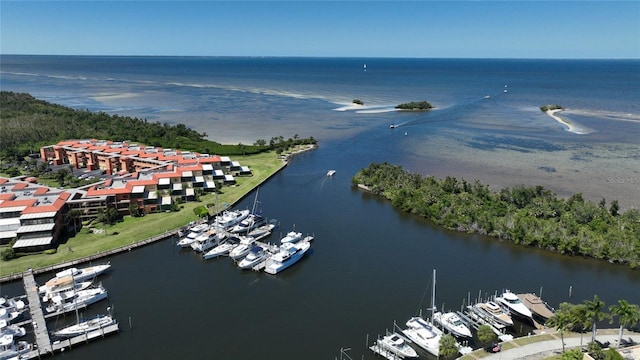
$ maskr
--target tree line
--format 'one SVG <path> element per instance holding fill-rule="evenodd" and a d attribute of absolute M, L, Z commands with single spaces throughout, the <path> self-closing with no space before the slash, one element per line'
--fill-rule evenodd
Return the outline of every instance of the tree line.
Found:
<path fill-rule="evenodd" d="M 621 214 L 617 200 L 611 201 L 608 206 L 604 198 L 598 204 L 584 200 L 580 192 L 566 199 L 558 198 L 556 194 L 540 186 L 517 186 L 494 192 L 477 180 L 471 182 L 448 176 L 441 180 L 432 176 L 426 177 L 403 170 L 400 166 L 384 163 L 373 163 L 356 173 L 352 180 L 353 185 L 363 184 L 374 194 L 387 198 L 397 209 L 427 218 L 448 229 L 485 235 L 527 246 L 533 246 L 558 252 L 562 254 L 590 257 L 628 265 L 634 269 L 640 267 L 640 211 L 632 208 Z"/>
<path fill-rule="evenodd" d="M 38 151 L 40 147 L 53 144 L 64 139 L 84 139 L 93 138 L 120 141 L 126 140 L 152 146 L 179 149 L 211 154 L 226 155 L 247 155 L 272 150 L 285 149 L 296 144 L 316 143 L 314 138 L 301 139 L 296 136 L 286 140 L 282 137 L 277 137 L 268 142 L 259 140 L 252 144 L 225 145 L 206 139 L 207 134 L 189 128 L 182 123 L 171 125 L 167 123 L 153 122 L 135 117 L 112 115 L 102 112 L 93 112 L 86 110 L 78 110 L 37 99 L 29 94 L 0 91 L 0 129 L 1 157 L 5 159 L 17 159 Z"/>

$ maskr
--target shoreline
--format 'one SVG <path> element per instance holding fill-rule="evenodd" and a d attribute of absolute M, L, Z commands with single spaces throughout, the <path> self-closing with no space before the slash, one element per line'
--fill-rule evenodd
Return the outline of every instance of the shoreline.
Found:
<path fill-rule="evenodd" d="M 97 253 L 37 268 L 27 269 L 25 271 L 31 270 L 35 274 L 45 273 L 84 263 L 89 262 L 112 255 L 116 255 L 123 252 L 128 252 L 136 248 L 145 246 L 174 236 L 188 224 L 184 224 L 177 228 L 165 231 L 147 238 L 138 240 L 133 243 L 121 246 L 117 246 Z M 318 145 L 302 145 L 290 152 L 284 153 L 280 156 L 281 161 L 281 165 L 275 168 L 263 178 L 245 192 L 229 203 L 226 208 L 231 208 L 246 197 L 250 193 L 287 167 L 290 159 L 296 155 L 312 150 L 316 149 Z M 24 271 L 20 271 L 0 276 L 0 283 L 13 281 L 22 278 Z"/>

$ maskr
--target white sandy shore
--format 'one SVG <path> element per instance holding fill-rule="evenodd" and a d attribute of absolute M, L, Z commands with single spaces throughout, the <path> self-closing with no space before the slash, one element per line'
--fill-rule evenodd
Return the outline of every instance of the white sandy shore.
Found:
<path fill-rule="evenodd" d="M 567 131 L 577 134 L 582 134 L 585 132 L 580 131 L 576 126 L 569 122 L 563 119 L 556 115 L 554 114 L 561 111 L 563 111 L 563 109 L 554 109 L 552 110 L 547 110 L 546 113 L 552 118 L 561 124 L 567 127 Z"/>

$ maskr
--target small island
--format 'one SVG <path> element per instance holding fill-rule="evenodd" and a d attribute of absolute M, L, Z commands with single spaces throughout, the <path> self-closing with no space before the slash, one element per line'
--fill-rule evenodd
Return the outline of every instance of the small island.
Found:
<path fill-rule="evenodd" d="M 546 112 L 554 110 L 564 110 L 564 109 L 561 105 L 555 104 L 550 104 L 542 106 L 540 108 L 542 112 Z"/>
<path fill-rule="evenodd" d="M 410 102 L 397 105 L 395 108 L 404 111 L 424 111 L 432 109 L 433 107 L 431 104 L 426 101 L 422 101 L 418 102 Z"/>

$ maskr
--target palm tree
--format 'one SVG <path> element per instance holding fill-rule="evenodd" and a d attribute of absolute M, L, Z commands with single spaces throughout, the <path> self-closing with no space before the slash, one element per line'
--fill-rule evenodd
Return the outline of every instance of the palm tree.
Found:
<path fill-rule="evenodd" d="M 560 307 L 551 318 L 548 319 L 545 325 L 556 329 L 561 336 L 562 346 L 562 352 L 565 352 L 564 332 L 569 330 L 572 326 L 574 322 L 574 318 L 572 313 L 574 305 L 564 302 L 560 304 Z"/>
<path fill-rule="evenodd" d="M 592 337 L 591 341 L 594 342 L 596 337 L 597 328 L 596 325 L 597 321 L 602 321 L 608 316 L 601 310 L 605 307 L 605 303 L 599 299 L 598 295 L 594 295 L 593 301 L 585 300 L 584 303 L 586 305 L 587 315 L 591 320 L 592 326 Z"/>
<path fill-rule="evenodd" d="M 640 308 L 636 305 L 630 304 L 625 300 L 619 300 L 617 305 L 612 305 L 609 309 L 612 315 L 611 321 L 613 321 L 613 317 L 617 315 L 620 327 L 619 332 L 618 348 L 620 345 L 622 340 L 623 332 L 624 328 L 628 326 L 632 325 L 640 321 Z"/>
<path fill-rule="evenodd" d="M 587 313 L 587 308 L 585 304 L 577 304 L 572 307 L 571 313 L 573 320 L 572 322 L 574 331 L 580 331 L 580 347 L 584 346 L 583 345 L 583 336 L 585 329 L 587 329 L 591 323 L 591 319 Z"/>
<path fill-rule="evenodd" d="M 440 357 L 447 359 L 449 358 L 453 358 L 458 352 L 457 346 L 455 338 L 452 335 L 449 334 L 442 336 L 439 342 L 439 353 Z"/>

